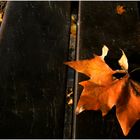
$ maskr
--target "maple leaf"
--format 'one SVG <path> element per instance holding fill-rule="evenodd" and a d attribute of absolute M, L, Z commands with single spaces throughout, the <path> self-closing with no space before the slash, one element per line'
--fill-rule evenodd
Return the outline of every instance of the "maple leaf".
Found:
<path fill-rule="evenodd" d="M 127 135 L 132 127 L 139 118 L 140 120 L 140 85 L 131 79 L 131 78 L 128 72 L 128 62 L 127 58 L 125 54 L 122 49 L 122 56 L 118 62 L 120 65 L 122 69 L 120 70 L 113 70 L 105 63 L 104 58 L 107 55 L 108 51 L 107 45 L 102 48 L 102 55 L 100 56 L 94 54 L 94 57 L 90 59 L 84 60 L 65 62 L 65 64 L 76 70 L 76 71 L 85 74 L 91 79 L 78 83 L 84 87 L 77 105 L 76 112 L 77 114 L 80 113 L 85 110 L 101 110 L 102 114 L 102 116 L 106 115 L 110 109 L 114 106 L 116 106 L 116 115 L 121 127 L 124 134 L 125 135 Z M 126 75 L 119 79 L 118 78 L 114 78 L 114 74 L 116 74 L 117 73 L 123 73 Z"/>

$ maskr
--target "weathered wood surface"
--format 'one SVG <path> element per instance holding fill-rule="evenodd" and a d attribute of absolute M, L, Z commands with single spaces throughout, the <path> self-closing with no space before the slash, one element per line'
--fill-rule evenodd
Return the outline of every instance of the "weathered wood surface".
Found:
<path fill-rule="evenodd" d="M 77 56 L 78 59 L 82 59 L 91 58 L 94 52 L 99 55 L 101 54 L 101 49 L 104 44 L 108 46 L 110 50 L 108 55 L 105 61 L 114 69 L 119 68 L 117 62 L 121 55 L 121 51 L 119 49 L 123 49 L 127 56 L 129 61 L 129 68 L 130 72 L 133 68 L 140 67 L 140 60 L 139 62 L 140 54 L 140 22 L 138 2 L 119 2 L 121 1 L 115 2 L 98 2 L 92 1 L 94 2 L 80 2 L 79 7 L 79 30 Z M 76 138 L 140 138 L 140 124 L 138 121 L 132 129 L 127 137 L 123 136 L 121 129 L 115 115 L 115 107 L 103 120 L 100 111 L 85 111 L 77 116 L 75 118 L 74 123 L 74 128 L 73 137 Z M 124 6 L 126 11 L 125 13 L 120 15 L 116 13 L 116 7 L 120 5 Z M 82 86 L 77 86 L 75 94 L 75 98 L 77 96 L 77 100 L 78 100 L 82 90 Z M 78 79 L 75 84 L 78 85 L 78 82 L 85 79 L 82 74 L 78 74 Z M 137 79 L 140 79 L 140 76 L 136 75 Z"/>
<path fill-rule="evenodd" d="M 124 137 L 115 115 L 115 107 L 103 120 L 100 111 L 86 111 L 72 118 L 72 106 L 70 107 L 65 106 L 66 98 L 65 94 L 66 86 L 66 70 L 63 62 L 67 61 L 68 53 L 70 22 L 70 2 L 53 2 L 49 1 L 43 2 L 15 2 L 9 1 L 7 5 L 3 23 L 0 30 L 0 138 L 70 138 L 72 134 L 74 138 L 140 138 L 140 124 L 138 121 L 134 126 L 127 137 Z M 120 58 L 121 54 L 120 47 L 124 50 L 128 58 L 130 71 L 140 66 L 139 57 L 140 59 L 140 31 L 139 2 L 98 2 L 92 1 L 94 2 L 79 2 L 78 22 L 79 26 L 77 45 L 77 58 L 82 59 L 91 58 L 93 53 L 101 54 L 101 49 L 104 44 L 108 46 L 110 50 L 106 62 L 114 69 L 118 68 L 117 60 Z M 78 81 L 88 78 L 80 74 L 76 74 L 74 107 L 76 106 L 76 101 L 78 100 L 82 90 L 82 86 L 78 86 Z M 117 14 L 115 8 L 119 5 L 124 5 L 126 12 L 121 15 Z M 140 78 L 140 74 L 138 70 L 135 75 L 133 74 L 134 79 L 139 80 Z M 71 82 L 67 87 L 72 86 L 73 86 Z M 73 124 L 73 135 L 72 132 L 72 126 Z M 70 77 L 74 74 L 72 73 Z"/>
<path fill-rule="evenodd" d="M 5 16 L 2 25 L 0 33 L 0 138 L 63 138 L 64 118 L 65 87 L 66 83 L 65 76 L 66 70 L 63 62 L 67 60 L 67 54 L 69 39 L 70 13 L 70 2 L 53 2 L 49 1 L 41 2 L 17 2 L 9 1 L 7 5 L 6 10 Z"/>

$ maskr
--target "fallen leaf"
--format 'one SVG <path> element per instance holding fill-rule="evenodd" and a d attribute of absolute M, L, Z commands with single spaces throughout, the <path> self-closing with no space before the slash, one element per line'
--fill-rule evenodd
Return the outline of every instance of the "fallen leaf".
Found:
<path fill-rule="evenodd" d="M 117 5 L 116 9 L 116 13 L 120 15 L 124 14 L 126 12 L 125 7 L 121 5 Z"/>
<path fill-rule="evenodd" d="M 96 55 L 92 58 L 91 59 L 75 61 L 65 62 L 65 64 L 76 70 L 76 71 L 84 74 L 88 76 L 90 80 L 83 81 L 79 83 L 79 84 L 83 86 L 83 91 L 82 91 L 76 110 L 77 115 L 85 110 L 101 110 L 102 114 L 102 116 L 106 115 L 110 109 L 114 106 L 116 106 L 116 115 L 121 127 L 124 134 L 125 135 L 127 135 L 132 127 L 139 118 L 140 120 L 140 85 L 131 79 L 131 78 L 128 72 L 128 61 L 126 56 L 124 52 L 122 50 L 122 56 L 118 62 L 120 65 L 122 69 L 120 70 L 113 70 L 105 63 L 104 58 L 107 55 L 108 51 L 107 45 L 102 48 L 102 55 L 100 56 Z M 116 74 L 117 73 L 123 73 L 125 74 L 122 78 L 118 79 L 119 78 L 114 78 L 114 74 Z"/>

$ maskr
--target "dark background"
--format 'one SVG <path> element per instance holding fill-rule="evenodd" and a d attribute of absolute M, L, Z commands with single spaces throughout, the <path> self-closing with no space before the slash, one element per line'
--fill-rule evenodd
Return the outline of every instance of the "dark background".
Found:
<path fill-rule="evenodd" d="M 67 74 L 67 68 L 64 64 L 68 59 L 70 36 L 70 20 L 72 12 L 78 16 L 78 23 L 76 57 L 82 59 L 91 58 L 93 53 L 101 54 L 101 49 L 104 44 L 108 46 L 110 50 L 106 62 L 111 68 L 115 69 L 119 68 L 117 61 L 120 58 L 121 54 L 120 48 L 123 49 L 128 58 L 130 71 L 140 66 L 139 57 L 140 59 L 140 15 L 140 3 L 135 1 L 133 2 L 122 1 L 110 2 L 97 1 L 89 2 L 57 2 L 53 1 L 23 2 L 22 1 L 18 2 L 9 1 L 6 5 L 4 17 L 0 30 L 0 138 L 63 138 L 65 135 L 65 138 L 140 138 L 139 129 L 140 131 L 140 122 L 138 121 L 131 130 L 128 136 L 124 137 L 121 129 L 115 115 L 115 107 L 111 110 L 105 118 L 101 118 L 101 111 L 85 111 L 77 116 L 73 115 L 73 109 L 82 91 L 82 87 L 77 84 L 78 82 L 87 78 L 81 74 L 78 74 L 78 80 L 73 78 L 76 82 L 72 83 L 76 85 L 73 97 L 75 102 L 73 107 L 66 108 L 66 98 Z M 121 15 L 117 14 L 115 10 L 117 5 L 124 5 L 126 12 Z M 139 81 L 140 72 L 138 71 L 132 75 L 133 79 Z M 64 132 L 67 124 L 69 129 L 70 130 Z M 67 115 L 67 109 L 72 111 Z M 63 123 L 65 119 L 67 123 Z"/>

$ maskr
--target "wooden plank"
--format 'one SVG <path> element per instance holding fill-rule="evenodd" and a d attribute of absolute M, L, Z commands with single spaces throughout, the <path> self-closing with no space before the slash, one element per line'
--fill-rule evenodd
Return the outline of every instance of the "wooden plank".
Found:
<path fill-rule="evenodd" d="M 113 2 L 93 1 L 91 2 L 80 2 L 79 7 L 79 24 L 77 50 L 77 59 L 84 59 L 91 58 L 94 52 L 99 55 L 101 54 L 101 49 L 104 44 L 108 46 L 110 50 L 108 55 L 106 61 L 110 67 L 114 69 L 119 68 L 117 62 L 121 55 L 121 51 L 119 49 L 123 49 L 127 56 L 129 61 L 129 68 L 130 72 L 133 68 L 140 67 L 139 57 L 140 59 L 140 49 L 139 28 L 140 30 L 139 23 L 139 11 L 138 2 L 125 2 L 119 1 Z M 140 128 L 140 124 L 138 121 L 130 132 L 128 136 L 124 137 L 118 122 L 115 115 L 115 107 L 103 120 L 100 111 L 85 111 L 77 116 L 74 117 L 74 126 L 73 137 L 76 138 L 140 138 L 140 133 L 139 135 Z M 75 100 L 78 100 L 82 90 L 82 86 L 78 86 L 78 82 L 87 79 L 81 74 L 76 74 L 76 81 Z M 116 7 L 120 5 L 124 6 L 125 12 L 121 14 L 116 12 Z"/>
<path fill-rule="evenodd" d="M 7 5 L 3 23 L 2 24 L 0 35 L 0 105 L 0 138 L 63 138 L 64 118 L 64 109 L 65 87 L 66 81 L 65 76 L 66 68 L 63 62 L 67 61 L 67 53 L 69 40 L 70 12 L 70 2 L 53 2 L 49 1 L 39 2 L 17 2 L 9 1 Z"/>

